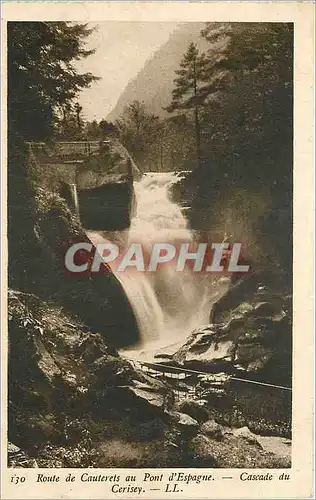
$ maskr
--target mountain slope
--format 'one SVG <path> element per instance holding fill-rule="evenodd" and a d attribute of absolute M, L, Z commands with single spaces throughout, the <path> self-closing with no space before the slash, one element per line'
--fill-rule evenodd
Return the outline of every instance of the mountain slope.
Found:
<path fill-rule="evenodd" d="M 145 65 L 135 78 L 129 82 L 122 94 L 113 110 L 107 115 L 107 120 L 114 121 L 122 114 L 126 105 L 135 100 L 144 102 L 149 111 L 160 116 L 166 116 L 167 114 L 162 108 L 170 104 L 173 81 L 175 77 L 175 70 L 179 68 L 180 61 L 188 47 L 190 42 L 195 42 L 202 51 L 206 51 L 209 45 L 200 35 L 201 30 L 205 27 L 204 23 L 185 23 L 180 25 L 171 35 L 169 39 L 153 56 Z"/>

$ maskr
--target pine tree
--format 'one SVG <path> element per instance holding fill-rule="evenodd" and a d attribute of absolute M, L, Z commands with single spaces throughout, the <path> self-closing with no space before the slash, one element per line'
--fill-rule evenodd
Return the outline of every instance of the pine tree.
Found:
<path fill-rule="evenodd" d="M 192 42 L 189 46 L 187 51 L 180 62 L 180 69 L 175 72 L 178 76 L 174 81 L 175 87 L 172 93 L 172 100 L 171 104 L 167 109 L 168 112 L 173 112 L 177 110 L 193 110 L 194 114 L 194 119 L 196 143 L 196 153 L 197 167 L 201 166 L 201 138 L 200 115 L 200 109 L 206 97 L 203 83 L 205 80 L 206 69 L 208 62 L 204 54 L 200 54 L 196 45 Z"/>
<path fill-rule="evenodd" d="M 78 129 L 78 132 L 81 133 L 83 125 L 81 117 L 81 113 L 83 109 L 83 107 L 78 103 L 80 102 L 76 102 L 74 106 L 74 109 L 76 117 L 76 121 Z"/>
<path fill-rule="evenodd" d="M 81 89 L 87 87 L 98 78 L 90 73 L 79 73 L 76 68 L 75 63 L 79 59 L 87 57 L 95 51 L 85 48 L 86 39 L 92 31 L 86 24 L 79 24 L 67 22 L 14 22 L 8 22 L 7 48 L 8 52 L 8 106 L 9 134 L 16 134 L 25 140 L 45 140 L 54 132 L 54 124 L 62 119 L 63 110 L 71 105 Z"/>
<path fill-rule="evenodd" d="M 161 124 L 159 117 L 149 112 L 143 102 L 135 100 L 128 105 L 124 109 L 123 113 L 116 122 L 122 144 L 127 148 L 138 165 L 141 169 L 150 168 L 150 152 L 154 153 L 155 158 L 157 156 L 154 151 L 155 147 L 154 146 L 161 131 Z M 154 169 L 158 168 L 159 161 L 155 161 Z"/>

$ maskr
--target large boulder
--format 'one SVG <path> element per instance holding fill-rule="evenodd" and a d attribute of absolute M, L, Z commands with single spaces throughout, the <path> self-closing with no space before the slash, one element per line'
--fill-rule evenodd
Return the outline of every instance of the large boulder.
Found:
<path fill-rule="evenodd" d="M 257 282 L 251 278 L 247 297 L 246 292 L 248 279 L 241 283 L 241 295 L 235 285 L 235 294 L 231 288 L 226 295 L 215 304 L 213 308 L 215 318 L 221 321 L 196 329 L 191 335 L 185 344 L 174 354 L 174 360 L 179 364 L 209 372 L 225 372 L 232 375 L 244 374 L 260 376 L 267 381 L 291 385 L 291 297 L 270 288 L 262 282 Z"/>
<path fill-rule="evenodd" d="M 117 139 L 112 139 L 101 143 L 99 151 L 88 156 L 83 163 L 78 168 L 76 174 L 76 183 L 78 199 L 78 209 L 80 214 L 80 218 L 84 227 L 91 230 L 106 230 L 110 231 L 119 230 L 123 230 L 129 227 L 131 219 L 134 215 L 136 210 L 136 200 L 133 185 L 133 180 L 140 178 L 140 173 L 132 159 L 126 150 Z"/>
<path fill-rule="evenodd" d="M 209 437 L 210 437 L 216 440 L 221 441 L 223 438 L 223 430 L 221 426 L 214 420 L 209 420 L 205 422 L 204 422 L 201 427 L 201 432 Z"/>
<path fill-rule="evenodd" d="M 194 419 L 199 422 L 203 422 L 207 420 L 209 416 L 207 409 L 196 401 L 192 400 L 187 400 L 182 402 L 178 405 L 178 407 L 179 411 L 188 415 Z"/>
<path fill-rule="evenodd" d="M 88 261 L 88 271 L 83 273 L 70 273 L 65 266 L 65 255 L 71 245 L 78 243 L 92 243 L 83 229 L 75 214 L 69 209 L 63 199 L 57 195 L 38 188 L 36 192 L 36 211 L 33 230 L 29 234 L 28 249 L 30 254 L 26 263 L 29 267 L 28 272 L 29 278 L 27 289 L 48 300 L 53 299 L 58 301 L 71 311 L 79 315 L 87 326 L 103 334 L 107 342 L 116 347 L 131 345 L 139 340 L 139 332 L 137 322 L 132 308 L 120 282 L 113 273 L 108 265 L 102 264 L 98 273 L 90 272 L 92 261 L 95 251 L 94 244 L 91 252 L 87 253 L 83 251 L 77 252 L 76 257 L 84 263 Z"/>

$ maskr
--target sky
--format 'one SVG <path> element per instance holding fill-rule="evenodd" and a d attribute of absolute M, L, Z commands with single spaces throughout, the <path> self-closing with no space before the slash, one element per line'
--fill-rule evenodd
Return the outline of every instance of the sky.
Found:
<path fill-rule="evenodd" d="M 114 107 L 122 92 L 130 80 L 134 78 L 154 52 L 168 40 L 169 36 L 178 24 L 173 23 L 137 22 L 115 22 L 103 22 L 97 25 L 91 25 L 97 28 L 87 40 L 87 48 L 96 48 L 96 53 L 77 63 L 78 69 L 84 72 L 88 71 L 100 77 L 100 81 L 93 83 L 89 89 L 85 89 L 81 92 L 79 100 L 83 108 L 83 118 L 89 120 L 105 118 Z"/>

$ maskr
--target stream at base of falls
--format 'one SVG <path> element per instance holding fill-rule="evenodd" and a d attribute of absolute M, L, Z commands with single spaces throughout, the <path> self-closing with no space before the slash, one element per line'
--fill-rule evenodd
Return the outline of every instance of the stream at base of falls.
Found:
<path fill-rule="evenodd" d="M 194 329 L 208 323 L 211 306 L 214 299 L 214 283 L 211 276 L 200 273 L 195 273 L 186 268 L 182 272 L 177 272 L 174 265 L 158 267 L 156 272 L 119 271 L 113 270 L 123 287 L 133 309 L 138 323 L 141 339 L 138 345 L 132 346 L 123 351 L 129 357 L 135 357 L 150 361 L 157 352 L 171 353 L 180 346 Z M 149 253 L 155 243 L 177 245 L 184 242 L 189 243 L 193 241 L 194 235 L 189 228 L 182 208 L 170 199 L 170 187 L 181 179 L 181 174 L 168 173 L 150 173 L 144 174 L 141 180 L 134 183 L 137 205 L 136 214 L 131 223 L 131 228 L 118 236 L 127 248 L 131 243 L 141 244 L 142 248 Z M 88 235 L 94 244 L 117 240 L 118 234 L 88 231 Z"/>

